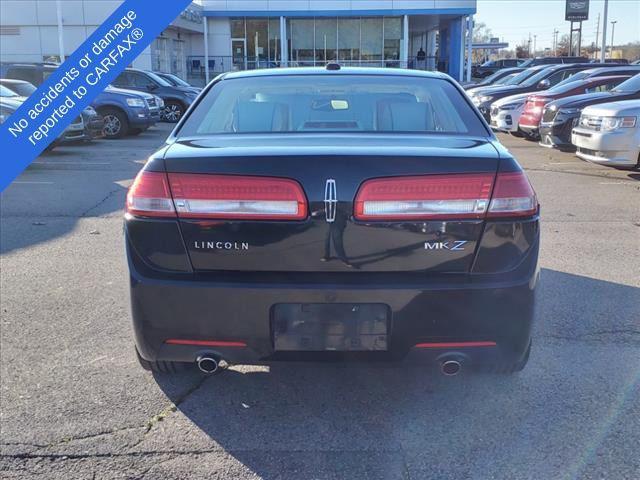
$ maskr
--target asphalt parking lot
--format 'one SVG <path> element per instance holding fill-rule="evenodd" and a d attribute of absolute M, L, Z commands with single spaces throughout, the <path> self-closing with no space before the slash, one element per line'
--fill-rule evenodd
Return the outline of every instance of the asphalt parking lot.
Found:
<path fill-rule="evenodd" d="M 170 127 L 161 125 L 137 137 L 56 149 L 36 162 L 1 195 L 1 398 L 1 477 L 9 479 L 135 478 L 140 479 L 228 478 L 521 479 L 640 479 L 640 174 L 587 164 L 570 154 L 543 149 L 534 143 L 500 134 L 500 140 L 516 155 L 527 171 L 541 200 L 543 216 L 542 276 L 532 355 L 529 365 L 520 375 L 504 376 L 465 372 L 455 377 L 442 377 L 433 370 L 399 365 L 284 364 L 271 367 L 234 366 L 223 374 L 204 378 L 194 373 L 155 376 L 139 368 L 133 351 L 121 218 L 126 189 L 149 153 L 162 143 Z"/>

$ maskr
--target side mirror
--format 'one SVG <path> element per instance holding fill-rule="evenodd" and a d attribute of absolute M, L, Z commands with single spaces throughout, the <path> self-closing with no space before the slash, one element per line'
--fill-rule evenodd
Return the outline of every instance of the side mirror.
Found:
<path fill-rule="evenodd" d="M 147 86 L 147 89 L 151 91 L 155 90 L 159 87 L 157 85 L 153 83 L 149 83 Z"/>
<path fill-rule="evenodd" d="M 539 82 L 537 86 L 538 89 L 543 90 L 549 89 L 551 85 L 550 81 L 548 79 L 544 79 Z"/>

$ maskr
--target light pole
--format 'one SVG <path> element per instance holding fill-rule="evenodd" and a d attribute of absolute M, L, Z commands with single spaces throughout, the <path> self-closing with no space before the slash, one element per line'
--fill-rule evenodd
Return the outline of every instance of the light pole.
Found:
<path fill-rule="evenodd" d="M 617 22 L 618 21 L 611 21 L 612 26 L 611 43 L 611 49 L 610 58 L 614 58 L 613 57 L 614 39 L 615 25 Z"/>
<path fill-rule="evenodd" d="M 553 49 L 553 54 L 555 58 L 557 55 L 557 39 L 559 32 L 557 29 L 554 29 L 554 33 L 553 31 L 554 36 Z"/>
<path fill-rule="evenodd" d="M 61 0 L 56 0 L 57 27 L 58 39 L 58 44 L 60 61 L 61 65 L 65 60 L 65 53 L 63 33 L 63 22 Z"/>
<path fill-rule="evenodd" d="M 600 59 L 601 63 L 605 63 L 606 51 L 606 34 L 607 24 L 608 4 L 608 0 L 605 0 L 604 6 L 603 21 L 602 46 L 600 54 Z"/>
<path fill-rule="evenodd" d="M 533 46 L 534 44 L 533 50 L 533 54 L 535 58 L 536 50 L 536 43 L 537 35 L 532 36 L 534 37 Z"/>

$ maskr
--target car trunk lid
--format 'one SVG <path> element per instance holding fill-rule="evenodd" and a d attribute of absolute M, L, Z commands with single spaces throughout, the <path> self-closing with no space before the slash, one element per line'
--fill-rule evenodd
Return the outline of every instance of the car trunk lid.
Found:
<path fill-rule="evenodd" d="M 221 135 L 213 137 L 184 139 L 168 147 L 164 160 L 179 218 L 180 227 L 194 271 L 336 272 L 357 270 L 371 272 L 469 272 L 484 225 L 484 215 L 437 214 L 430 218 L 354 215 L 358 193 L 368 181 L 393 178 L 392 187 L 386 186 L 386 197 L 369 197 L 374 208 L 404 208 L 407 204 L 401 202 L 394 207 L 384 202 L 394 195 L 393 183 L 409 192 L 416 190 L 415 180 L 429 178 L 430 204 L 425 197 L 424 205 L 437 211 L 448 200 L 438 193 L 464 178 L 467 191 L 479 186 L 478 179 L 489 182 L 489 194 L 499 163 L 498 152 L 487 139 L 437 135 L 270 134 L 266 135 Z M 212 197 L 189 213 L 190 205 L 181 204 L 185 196 Z M 272 210 L 274 200 L 283 209 L 283 218 Z M 190 175 L 206 183 L 188 186 Z M 415 207 L 415 199 L 410 195 L 395 200 L 408 200 Z M 268 211 L 264 218 L 255 211 Z M 219 208 L 228 208 L 227 214 L 221 214 Z"/>

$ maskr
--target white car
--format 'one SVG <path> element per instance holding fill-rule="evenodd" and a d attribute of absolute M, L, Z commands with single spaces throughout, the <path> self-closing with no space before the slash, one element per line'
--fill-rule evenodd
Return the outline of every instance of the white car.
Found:
<path fill-rule="evenodd" d="M 640 168 L 640 100 L 627 100 L 595 105 L 584 108 L 577 126 L 572 131 L 572 142 L 577 148 L 577 156 L 584 160 L 603 165 L 627 168 Z"/>
<path fill-rule="evenodd" d="M 517 135 L 518 129 L 518 125 L 519 119 L 523 111 L 526 99 L 531 93 L 525 93 L 506 97 L 495 102 L 491 105 L 490 116 L 490 127 L 495 130 L 509 132 Z"/>

